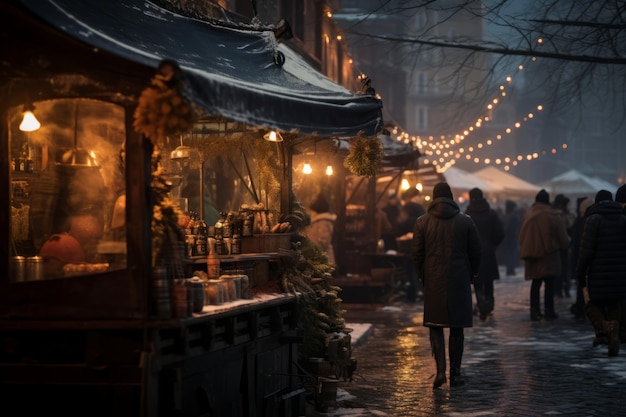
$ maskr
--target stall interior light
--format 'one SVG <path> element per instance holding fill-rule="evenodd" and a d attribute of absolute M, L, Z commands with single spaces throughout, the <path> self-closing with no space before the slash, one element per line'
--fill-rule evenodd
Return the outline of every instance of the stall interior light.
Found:
<path fill-rule="evenodd" d="M 74 109 L 74 147 L 57 156 L 56 161 L 57 165 L 75 168 L 99 168 L 94 153 L 86 150 L 78 146 L 78 118 L 79 103 L 76 99 Z"/>
<path fill-rule="evenodd" d="M 274 142 L 283 142 L 283 138 L 281 134 L 277 131 L 272 130 L 264 134 L 263 138 L 267 141 Z"/>
<path fill-rule="evenodd" d="M 33 104 L 30 103 L 24 106 L 23 119 L 19 126 L 19 130 L 26 132 L 30 132 L 38 130 L 41 126 L 40 122 L 38 121 L 33 112 L 35 108 Z"/>
<path fill-rule="evenodd" d="M 326 172 L 325 170 L 327 176 L 332 176 L 334 172 L 333 169 L 332 165 L 328 165 L 326 168 Z"/>
<path fill-rule="evenodd" d="M 304 163 L 302 170 L 302 173 L 308 175 L 312 173 L 312 168 L 310 164 L 311 163 Z"/>

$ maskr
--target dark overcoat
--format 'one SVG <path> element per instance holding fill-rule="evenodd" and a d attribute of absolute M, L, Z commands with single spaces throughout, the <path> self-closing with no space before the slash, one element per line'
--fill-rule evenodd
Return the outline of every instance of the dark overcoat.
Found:
<path fill-rule="evenodd" d="M 485 198 L 472 200 L 468 206 L 465 213 L 471 217 L 478 229 L 482 245 L 481 250 L 482 255 L 478 277 L 474 279 L 474 283 L 483 283 L 495 280 L 500 278 L 496 250 L 504 238 L 504 228 L 502 220 L 495 210 L 491 209 L 489 204 Z"/>
<path fill-rule="evenodd" d="M 441 197 L 433 200 L 425 214 L 418 218 L 415 224 L 411 251 L 413 259 L 424 288 L 424 327 L 469 327 L 473 325 L 472 293 L 471 286 L 473 276 L 478 274 L 481 260 L 481 244 L 478 230 L 470 217 L 460 212 L 458 205 L 451 199 Z"/>
<path fill-rule="evenodd" d="M 577 274 L 579 281 L 588 287 L 591 301 L 606 301 L 626 299 L 626 216 L 623 214 L 621 204 L 611 201 L 603 201 L 592 206 L 589 210 L 584 226 L 578 259 Z"/>

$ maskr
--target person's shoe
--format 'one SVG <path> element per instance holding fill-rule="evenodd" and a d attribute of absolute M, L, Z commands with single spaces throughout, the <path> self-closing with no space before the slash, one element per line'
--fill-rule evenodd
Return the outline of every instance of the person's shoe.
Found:
<path fill-rule="evenodd" d="M 433 384 L 433 389 L 437 389 L 439 388 L 447 382 L 447 380 L 445 372 L 443 373 L 437 373 L 436 377 Z"/>
<path fill-rule="evenodd" d="M 545 315 L 545 320 L 547 320 L 549 321 L 558 319 L 558 315 L 554 312 L 547 312 Z"/>
<path fill-rule="evenodd" d="M 599 345 L 608 345 L 608 338 L 604 335 L 598 334 L 600 335 L 596 335 L 593 340 L 593 347 L 595 347 Z"/>
<path fill-rule="evenodd" d="M 531 313 L 530 317 L 531 321 L 537 322 L 542 320 L 543 319 L 543 315 L 539 312 L 531 312 Z"/>
<path fill-rule="evenodd" d="M 465 381 L 463 377 L 460 373 L 460 370 L 452 370 L 451 368 L 450 375 L 450 386 L 452 387 L 461 386 L 465 384 Z"/>
<path fill-rule="evenodd" d="M 610 321 L 604 321 L 603 324 L 604 330 L 608 337 L 608 356 L 617 356 L 619 353 L 619 343 L 620 345 L 619 336 L 619 322 L 614 320 Z"/>

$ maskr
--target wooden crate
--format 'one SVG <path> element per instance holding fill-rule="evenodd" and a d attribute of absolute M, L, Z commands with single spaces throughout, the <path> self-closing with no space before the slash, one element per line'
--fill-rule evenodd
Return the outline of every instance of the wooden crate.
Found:
<path fill-rule="evenodd" d="M 268 233 L 266 234 L 255 235 L 250 237 L 242 237 L 241 240 L 242 254 L 249 253 L 274 253 L 279 251 L 279 249 L 291 249 L 291 233 Z"/>

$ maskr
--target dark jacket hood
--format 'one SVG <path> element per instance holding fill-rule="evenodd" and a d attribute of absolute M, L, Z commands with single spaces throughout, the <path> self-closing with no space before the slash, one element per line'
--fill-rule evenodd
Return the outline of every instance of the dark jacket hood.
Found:
<path fill-rule="evenodd" d="M 453 217 L 458 214 L 460 210 L 457 204 L 452 200 L 448 198 L 444 197 L 440 197 L 433 200 L 430 205 L 428 209 L 428 213 L 433 216 L 439 218 L 445 219 Z"/>
<path fill-rule="evenodd" d="M 613 220 L 617 219 L 619 216 L 623 214 L 623 211 L 620 203 L 614 201 L 610 201 L 606 200 L 595 204 L 590 207 L 586 213 L 586 217 L 597 214 L 604 216 Z"/>
<path fill-rule="evenodd" d="M 480 199 L 471 200 L 465 211 L 468 215 L 481 213 L 488 212 L 490 208 L 490 206 L 486 199 L 482 198 Z"/>

